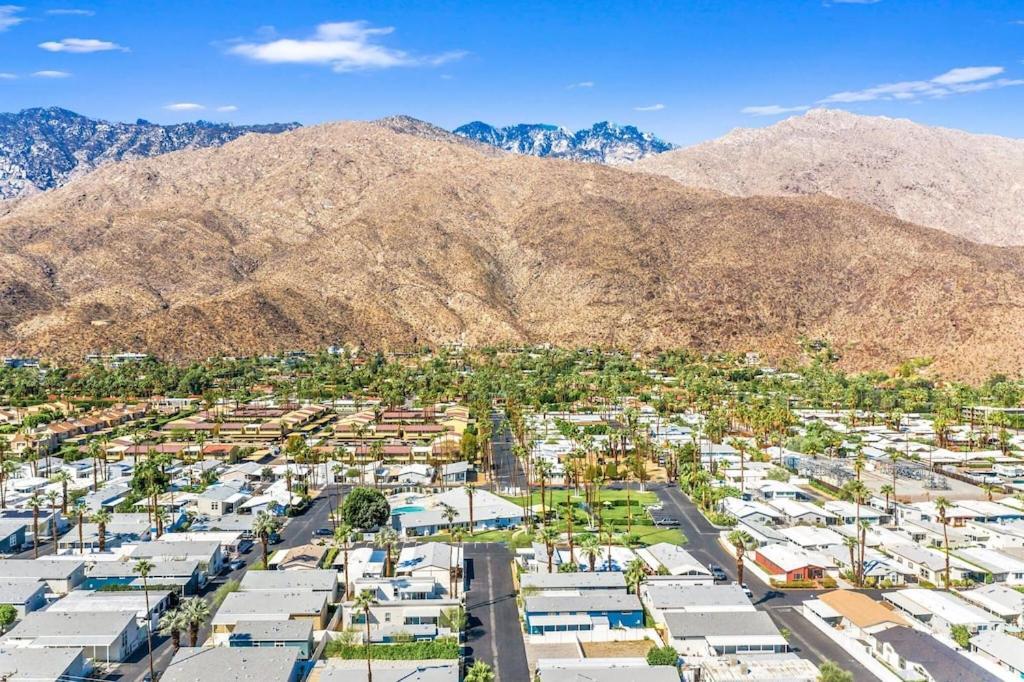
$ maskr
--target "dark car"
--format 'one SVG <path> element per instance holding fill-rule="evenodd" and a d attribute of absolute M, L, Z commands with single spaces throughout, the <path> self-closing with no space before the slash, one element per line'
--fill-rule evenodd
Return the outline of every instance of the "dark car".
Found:
<path fill-rule="evenodd" d="M 229 568 L 231 571 L 235 571 L 245 567 L 245 562 L 241 560 L 234 560 L 229 563 Z"/>
<path fill-rule="evenodd" d="M 726 581 L 728 578 L 722 567 L 715 563 L 711 563 L 708 567 L 709 572 L 711 573 L 715 581 Z"/>
<path fill-rule="evenodd" d="M 333 536 L 333 531 L 329 528 L 323 527 L 315 530 L 314 533 L 315 536 Z"/>

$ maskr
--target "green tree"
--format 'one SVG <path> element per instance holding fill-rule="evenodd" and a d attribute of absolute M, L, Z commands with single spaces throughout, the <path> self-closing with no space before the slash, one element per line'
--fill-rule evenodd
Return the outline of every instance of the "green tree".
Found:
<path fill-rule="evenodd" d="M 661 647 L 652 647 L 648 652 L 646 658 L 649 665 L 654 666 L 676 666 L 678 663 L 678 652 L 671 646 L 665 646 Z"/>
<path fill-rule="evenodd" d="M 370 611 L 373 605 L 377 603 L 373 593 L 369 590 L 363 590 L 356 596 L 352 606 L 352 612 L 361 614 L 365 624 L 365 640 L 364 644 L 367 668 L 367 682 L 372 682 L 371 651 L 370 620 Z"/>
<path fill-rule="evenodd" d="M 160 633 L 171 638 L 173 648 L 176 653 L 181 645 L 181 634 L 188 626 L 185 614 L 179 607 L 166 612 L 160 619 Z"/>
<path fill-rule="evenodd" d="M 950 633 L 955 642 L 963 649 L 969 649 L 971 634 L 969 629 L 963 624 L 952 625 Z"/>
<path fill-rule="evenodd" d="M 377 490 L 365 487 L 356 487 L 346 497 L 342 506 L 342 517 L 347 524 L 358 529 L 372 529 L 384 526 L 389 522 L 391 510 L 389 505 L 383 494 Z"/>
<path fill-rule="evenodd" d="M 375 546 L 386 550 L 385 577 L 392 575 L 393 571 L 392 553 L 398 542 L 398 536 L 395 530 L 389 527 L 383 527 L 374 535 L 374 542 Z"/>
<path fill-rule="evenodd" d="M 261 543 L 264 569 L 268 569 L 269 565 L 268 548 L 270 540 L 277 532 L 280 526 L 279 521 L 267 512 L 260 512 L 255 519 L 253 523 L 252 530 Z"/>
<path fill-rule="evenodd" d="M 13 605 L 9 604 L 0 604 L 0 634 L 4 633 L 17 619 L 17 611 Z"/>
<path fill-rule="evenodd" d="M 196 647 L 200 627 L 210 618 L 211 612 L 210 604 L 204 599 L 200 597 L 193 597 L 183 601 L 180 607 L 184 615 L 187 624 L 190 637 L 190 646 Z"/>
<path fill-rule="evenodd" d="M 107 525 L 113 518 L 110 511 L 101 508 L 92 515 L 91 522 L 97 524 L 98 538 L 98 547 L 100 552 L 105 551 L 106 541 L 106 529 Z"/>
<path fill-rule="evenodd" d="M 344 522 L 335 528 L 334 533 L 334 539 L 336 543 L 340 544 L 343 552 L 344 570 L 344 579 L 343 600 L 348 600 L 350 592 L 349 571 L 349 549 L 353 531 L 351 526 Z"/>
<path fill-rule="evenodd" d="M 747 550 L 756 547 L 756 541 L 749 533 L 739 530 L 733 530 L 728 535 L 728 541 L 734 547 L 736 554 L 736 563 L 738 582 L 742 584 L 744 581 L 744 555 Z"/>

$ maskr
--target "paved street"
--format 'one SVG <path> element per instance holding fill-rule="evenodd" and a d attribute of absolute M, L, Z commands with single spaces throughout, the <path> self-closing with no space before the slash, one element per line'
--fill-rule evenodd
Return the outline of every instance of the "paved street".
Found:
<path fill-rule="evenodd" d="M 466 543 L 465 554 L 468 566 L 467 571 L 470 582 L 466 600 L 469 623 L 467 664 L 471 665 L 473 660 L 481 660 L 491 665 L 499 681 L 520 682 L 530 678 L 511 572 L 512 553 L 505 545 L 492 543 Z"/>
<path fill-rule="evenodd" d="M 822 593 L 822 590 L 775 590 L 749 571 L 745 571 L 744 579 L 754 596 L 754 602 L 757 607 L 766 610 L 778 626 L 790 632 L 789 641 L 794 650 L 802 656 L 820 664 L 823 660 L 831 660 L 852 673 L 857 682 L 878 679 L 801 615 L 799 609 L 801 602 Z M 657 485 L 649 487 L 656 492 L 666 511 L 681 521 L 681 529 L 689 541 L 685 549 L 704 564 L 714 562 L 720 565 L 732 580 L 736 580 L 735 560 L 718 542 L 719 533 L 677 487 Z"/>
<path fill-rule="evenodd" d="M 493 462 L 495 469 L 492 475 L 499 489 L 524 485 L 525 475 L 522 464 L 513 453 L 513 436 L 503 413 L 495 412 L 491 416 L 493 426 L 492 447 Z"/>

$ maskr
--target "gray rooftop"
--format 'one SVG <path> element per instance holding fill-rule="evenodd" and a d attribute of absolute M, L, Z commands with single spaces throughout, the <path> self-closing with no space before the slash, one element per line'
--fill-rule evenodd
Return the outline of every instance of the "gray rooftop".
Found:
<path fill-rule="evenodd" d="M 568 665 L 564 667 L 544 667 L 538 670 L 538 679 L 542 682 L 622 682 L 637 680 L 642 680 L 646 682 L 679 682 L 679 675 L 675 668 L 668 666 L 640 666 L 621 663 L 613 663 L 605 666 L 595 665 Z"/>
<path fill-rule="evenodd" d="M 779 630 L 766 612 L 762 611 L 746 612 L 707 612 L 669 613 L 664 617 L 672 638 L 687 638 L 723 636 L 781 636 Z"/>
<path fill-rule="evenodd" d="M 307 641 L 313 634 L 313 623 L 308 620 L 255 620 L 253 621 L 239 621 L 232 632 L 231 640 L 240 639 L 248 641 Z"/>
<path fill-rule="evenodd" d="M 295 647 L 269 648 L 233 648 L 223 647 L 197 648 L 183 647 L 174 656 L 166 671 L 161 677 L 161 682 L 207 682 L 212 679 L 222 682 L 291 682 L 300 652 Z"/>
<path fill-rule="evenodd" d="M 908 627 L 896 626 L 874 634 L 878 641 L 888 643 L 905 659 L 921 665 L 929 672 L 936 682 L 994 682 L 999 679 L 968 659 L 929 635 Z"/>
<path fill-rule="evenodd" d="M 713 585 L 693 585 L 661 584 L 657 582 L 650 582 L 644 588 L 650 600 L 650 604 L 655 608 L 664 609 L 682 609 L 709 606 L 720 608 L 727 606 L 734 607 L 748 607 L 752 604 L 741 587 L 735 584 Z"/>
<path fill-rule="evenodd" d="M 37 682 L 64 679 L 63 675 L 71 668 L 83 654 L 82 648 L 54 648 L 41 655 L 38 650 L 13 648 L 9 650 L 0 651 L 0 678 L 12 682 Z"/>
<path fill-rule="evenodd" d="M 296 591 L 309 590 L 323 592 L 333 592 L 338 586 L 338 574 L 336 570 L 322 569 L 310 569 L 308 570 L 280 571 L 266 570 L 247 571 L 241 581 L 241 588 L 245 591 L 259 591 L 263 590 L 280 591 Z"/>
<path fill-rule="evenodd" d="M 999 631 L 988 630 L 977 635 L 970 640 L 972 645 L 1016 670 L 1024 670 L 1024 643 L 1019 639 Z"/>
<path fill-rule="evenodd" d="M 136 614 L 128 611 L 116 612 L 87 612 L 65 613 L 46 611 L 30 612 L 6 637 L 16 640 L 21 639 L 34 639 L 46 646 L 106 646 L 119 637 L 124 630 L 134 621 Z"/>
<path fill-rule="evenodd" d="M 624 590 L 626 586 L 624 575 L 620 572 L 614 571 L 604 571 L 602 572 L 551 573 L 523 573 L 520 579 L 522 589 L 619 589 Z"/>
<path fill-rule="evenodd" d="M 16 605 L 23 604 L 39 592 L 45 590 L 46 586 L 44 582 L 21 579 L 0 579 L 0 603 Z"/>
<path fill-rule="evenodd" d="M 638 596 L 624 593 L 593 592 L 579 596 L 537 596 L 525 598 L 525 611 L 533 613 L 571 612 L 601 611 L 637 611 L 642 609 Z"/>
<path fill-rule="evenodd" d="M 193 557 L 201 557 L 208 558 L 213 556 L 220 548 L 220 543 L 214 540 L 171 542 L 160 540 L 155 540 L 148 542 L 141 543 L 132 549 L 131 554 L 132 558 L 141 557 L 179 557 L 183 560 Z"/>
<path fill-rule="evenodd" d="M 244 616 L 287 616 L 291 614 L 309 614 L 318 613 L 326 606 L 327 596 L 321 592 L 298 591 L 294 592 L 278 591 L 255 591 L 251 592 L 235 592 L 228 595 L 214 617 L 214 622 L 230 621 L 233 616 L 237 620 L 245 620 Z"/>
<path fill-rule="evenodd" d="M 33 578 L 39 580 L 64 580 L 68 579 L 83 567 L 84 563 L 80 561 L 41 558 L 39 559 L 11 559 L 0 561 L 0 578 Z"/>
<path fill-rule="evenodd" d="M 434 660 L 408 661 L 392 661 L 382 660 L 373 662 L 373 682 L 458 682 L 459 677 L 458 663 L 454 661 Z M 319 682 L 366 682 L 367 678 L 364 661 L 331 659 L 328 666 L 323 668 L 319 678 Z"/>
<path fill-rule="evenodd" d="M 149 577 L 150 583 L 159 578 L 182 577 L 190 577 L 199 569 L 199 560 L 184 560 L 182 561 L 158 561 L 152 562 L 152 567 Z M 122 577 L 137 577 L 133 570 L 136 561 L 108 561 L 106 562 L 97 562 L 88 573 L 88 577 L 104 578 L 109 577 L 113 578 Z"/>

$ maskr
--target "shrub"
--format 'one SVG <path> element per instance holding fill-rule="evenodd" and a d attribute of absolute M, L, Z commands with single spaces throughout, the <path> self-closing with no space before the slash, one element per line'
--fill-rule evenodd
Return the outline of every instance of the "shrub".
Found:
<path fill-rule="evenodd" d="M 678 661 L 678 653 L 672 646 L 666 646 L 662 647 L 654 647 L 649 650 L 646 657 L 648 664 L 652 666 L 676 666 Z"/>
<path fill-rule="evenodd" d="M 374 489 L 363 487 L 357 487 L 346 496 L 342 508 L 342 516 L 348 524 L 355 528 L 366 529 L 379 527 L 387 524 L 390 518 L 390 507 L 382 493 Z"/>
<path fill-rule="evenodd" d="M 240 588 L 240 582 L 234 579 L 230 579 L 223 584 L 215 591 L 212 600 L 214 607 L 219 607 L 227 597 L 230 594 L 239 590 Z"/>
<path fill-rule="evenodd" d="M 376 644 L 369 647 L 371 659 L 380 660 L 415 660 L 438 659 L 457 659 L 459 654 L 459 643 L 453 638 L 440 638 L 432 641 L 405 642 L 393 644 Z M 366 646 L 359 644 L 346 644 L 343 640 L 338 639 L 330 641 L 325 648 L 325 656 L 346 659 L 361 659 L 366 657 Z"/>

